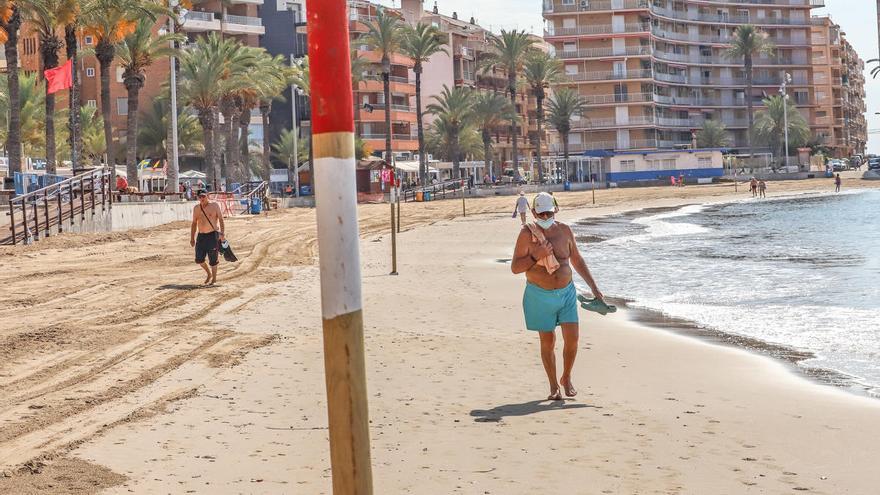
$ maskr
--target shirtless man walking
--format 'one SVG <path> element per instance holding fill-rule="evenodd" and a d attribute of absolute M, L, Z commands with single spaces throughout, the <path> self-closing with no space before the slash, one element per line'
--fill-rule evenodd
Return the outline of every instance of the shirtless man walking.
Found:
<path fill-rule="evenodd" d="M 576 290 L 572 278 L 572 266 L 587 284 L 596 298 L 604 299 L 577 248 L 574 236 L 569 226 L 555 220 L 556 205 L 553 197 L 546 193 L 539 193 L 532 203 L 532 212 L 536 220 L 536 225 L 524 226 L 517 239 L 512 262 L 513 274 L 526 273 L 527 284 L 523 299 L 523 306 L 527 329 L 538 332 L 540 338 L 541 356 L 550 386 L 549 400 L 561 400 L 560 384 L 569 398 L 578 394 L 570 379 L 577 352 L 579 332 L 578 306 Z M 562 376 L 557 380 L 555 349 L 555 329 L 560 325 L 564 343 Z M 547 259 L 554 256 L 559 265 L 554 269 L 554 264 Z M 540 241 L 535 233 L 545 238 Z M 529 227 L 536 227 L 534 233 Z"/>
<path fill-rule="evenodd" d="M 225 226 L 219 205 L 208 200 L 207 191 L 201 190 L 197 192 L 198 204 L 194 207 L 191 228 L 191 244 L 195 249 L 195 262 L 205 270 L 207 277 L 204 283 L 212 285 L 216 283 L 217 269 L 219 262 L 219 246 L 224 237 Z"/>

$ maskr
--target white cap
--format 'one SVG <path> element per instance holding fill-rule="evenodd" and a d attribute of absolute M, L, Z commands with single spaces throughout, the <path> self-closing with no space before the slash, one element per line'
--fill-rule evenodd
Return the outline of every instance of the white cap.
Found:
<path fill-rule="evenodd" d="M 533 203 L 533 208 L 536 213 L 554 212 L 556 207 L 556 203 L 553 196 L 546 192 L 542 192 L 535 196 Z"/>

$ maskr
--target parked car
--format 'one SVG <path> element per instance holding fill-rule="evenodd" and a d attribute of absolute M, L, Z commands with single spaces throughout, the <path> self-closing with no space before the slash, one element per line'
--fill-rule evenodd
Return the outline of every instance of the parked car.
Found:
<path fill-rule="evenodd" d="M 868 162 L 868 169 L 871 170 L 880 170 L 880 157 L 875 157 L 877 158 L 870 158 Z"/>
<path fill-rule="evenodd" d="M 833 159 L 828 162 L 828 165 L 831 167 L 832 171 L 837 172 L 844 171 L 846 167 L 846 166 L 842 160 L 837 159 Z"/>

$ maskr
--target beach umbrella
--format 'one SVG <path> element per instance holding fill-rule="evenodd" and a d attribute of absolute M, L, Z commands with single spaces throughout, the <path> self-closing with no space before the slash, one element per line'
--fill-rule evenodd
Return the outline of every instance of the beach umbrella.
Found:
<path fill-rule="evenodd" d="M 356 187 L 353 100 L 351 78 L 338 76 L 350 73 L 349 21 L 346 0 L 308 0 L 307 6 L 312 120 L 313 169 L 315 190 L 322 308 L 322 319 L 332 481 L 334 495 L 372 495 L 372 479 L 364 351 Z"/>

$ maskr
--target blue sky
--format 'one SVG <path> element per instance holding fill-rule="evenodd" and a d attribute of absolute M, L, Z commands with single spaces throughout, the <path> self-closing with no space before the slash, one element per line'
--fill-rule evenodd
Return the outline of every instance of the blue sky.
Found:
<path fill-rule="evenodd" d="M 542 0 L 436 0 L 441 13 L 449 15 L 455 10 L 463 20 L 474 16 L 478 23 L 494 30 L 502 28 L 524 29 L 535 34 L 541 34 L 543 23 L 541 13 Z M 840 25 L 862 58 L 867 60 L 878 57 L 878 38 L 874 2 L 867 0 L 826 0 L 827 7 L 813 11 L 814 15 L 823 15 L 830 14 L 834 21 Z M 875 111 L 880 111 L 880 79 L 872 81 L 866 73 L 867 106 L 868 128 L 880 130 L 880 116 L 874 115 Z M 880 134 L 869 136 L 869 152 L 880 154 Z M 380 4 L 400 6 L 400 0 L 379 0 Z M 425 0 L 425 9 L 432 9 L 435 0 Z"/>

